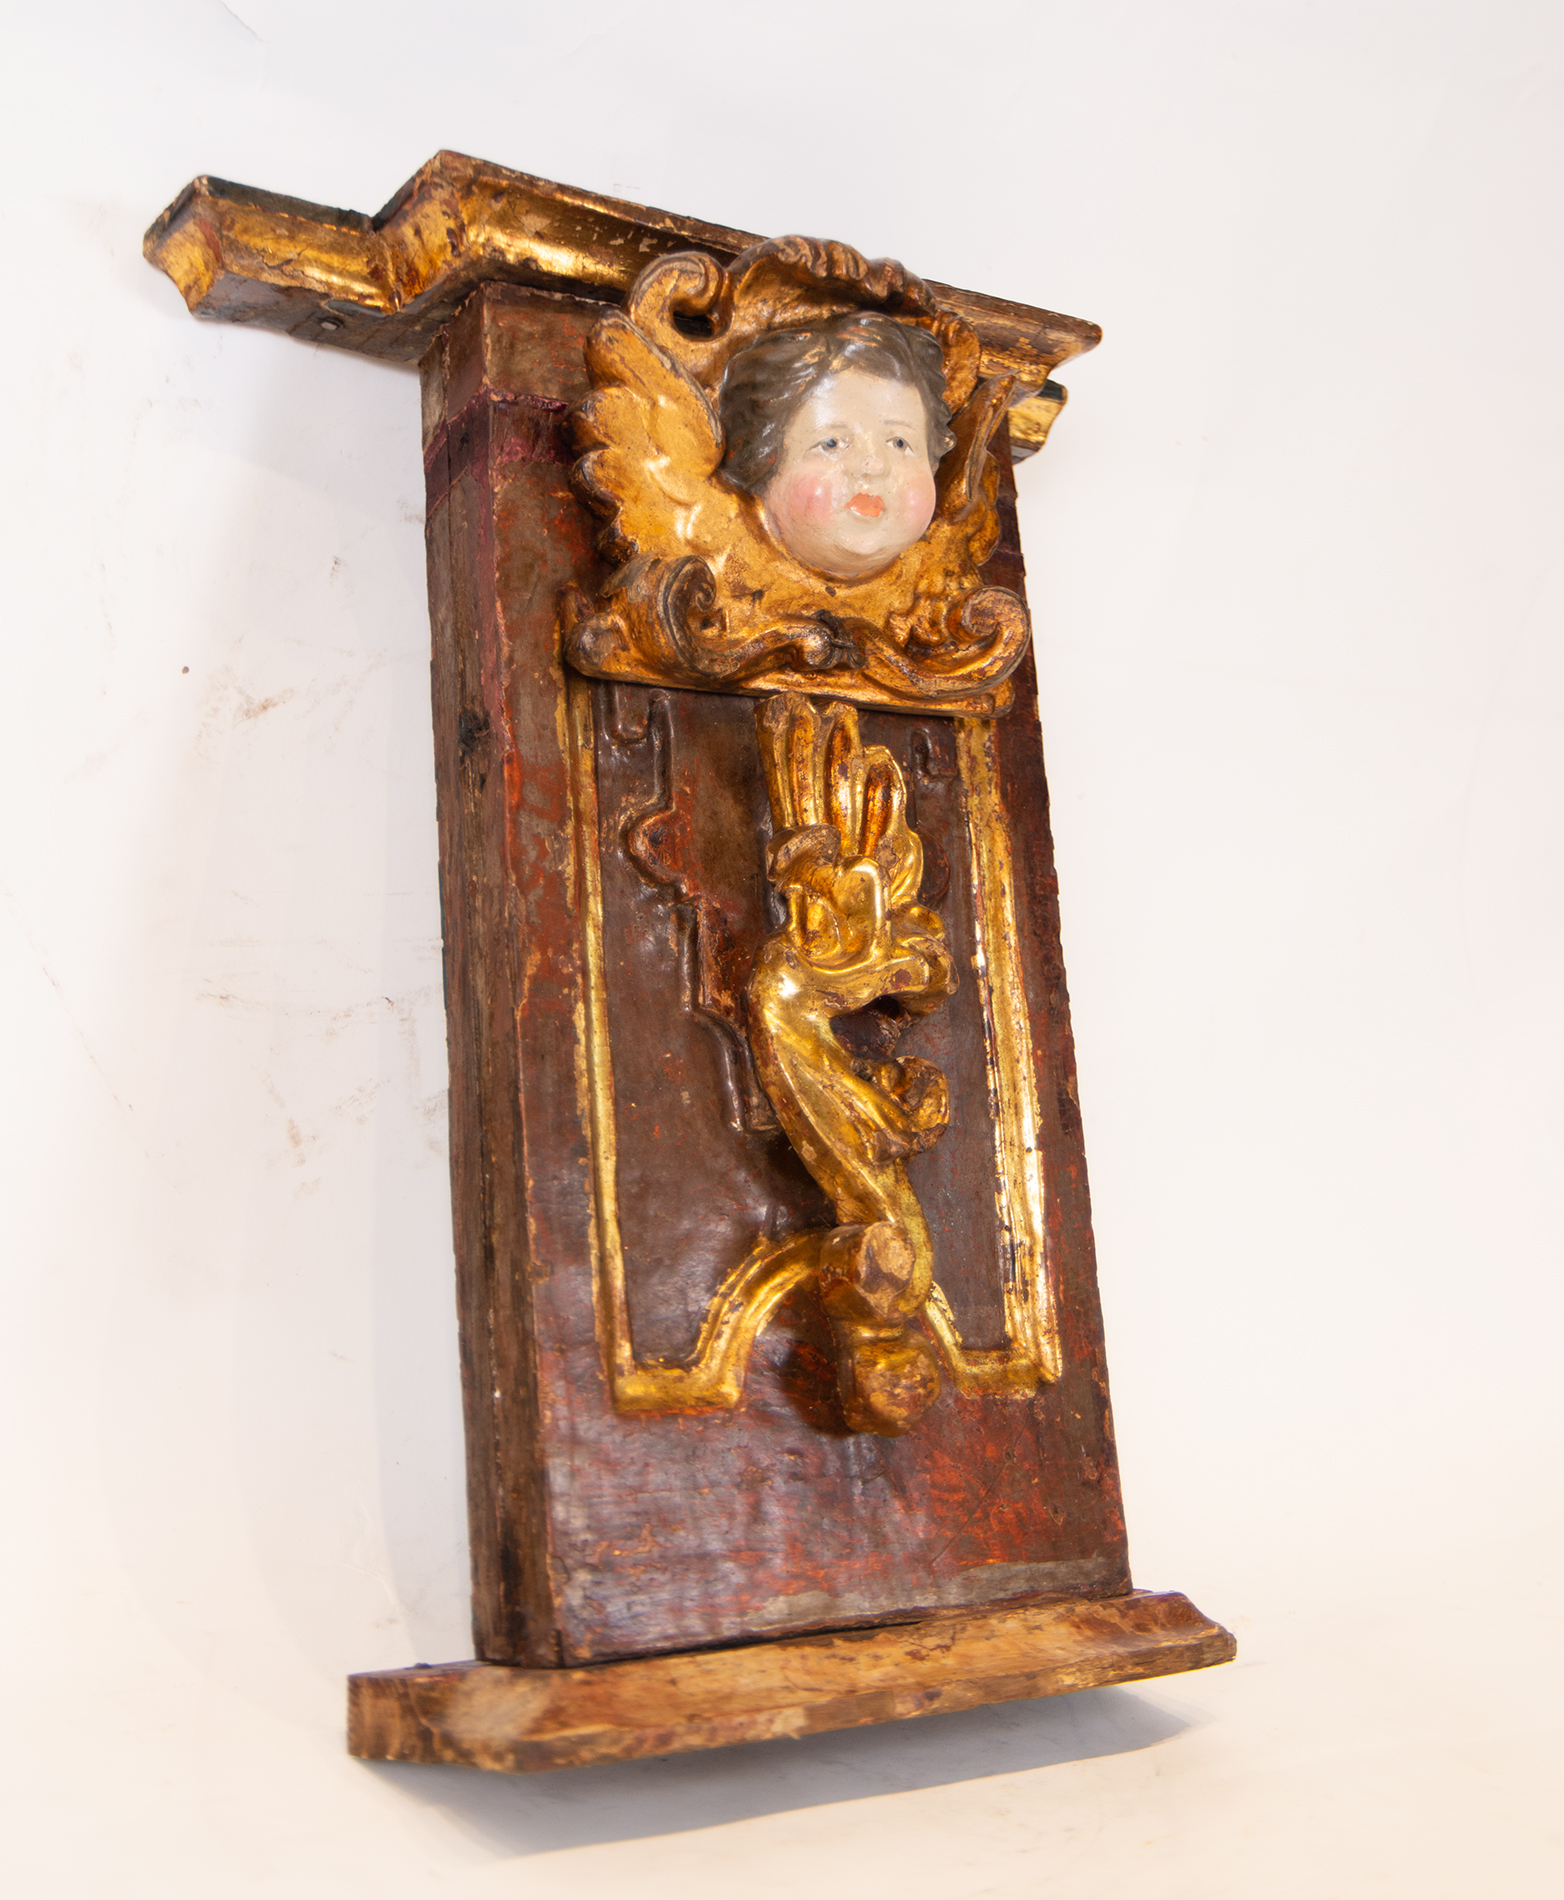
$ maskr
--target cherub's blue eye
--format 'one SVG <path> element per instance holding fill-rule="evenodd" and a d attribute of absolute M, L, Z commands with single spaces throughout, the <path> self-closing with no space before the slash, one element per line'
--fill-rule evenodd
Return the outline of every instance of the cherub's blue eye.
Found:
<path fill-rule="evenodd" d="M 840 446 L 840 439 L 833 437 L 824 440 L 818 445 L 825 449 L 834 449 Z"/>
<path fill-rule="evenodd" d="M 892 446 L 899 450 L 909 449 L 910 445 L 905 438 L 898 437 L 893 439 Z"/>

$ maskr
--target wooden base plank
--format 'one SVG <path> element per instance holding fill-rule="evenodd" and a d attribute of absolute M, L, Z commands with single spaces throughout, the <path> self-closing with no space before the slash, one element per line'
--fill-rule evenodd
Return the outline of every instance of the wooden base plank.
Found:
<path fill-rule="evenodd" d="M 353 1675 L 349 1680 L 349 1752 L 362 1759 L 461 1764 L 516 1774 L 880 1723 L 1015 1699 L 1047 1696 L 1207 1667 L 1232 1659 L 1235 1639 L 1178 1593 L 1135 1592 L 1104 1600 L 1060 1599 L 978 1613 L 947 1613 L 915 1623 L 554 1670 L 470 1662 Z"/>

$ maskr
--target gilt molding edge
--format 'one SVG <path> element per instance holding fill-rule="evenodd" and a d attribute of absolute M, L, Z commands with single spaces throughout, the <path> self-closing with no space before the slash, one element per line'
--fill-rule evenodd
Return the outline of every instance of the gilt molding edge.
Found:
<path fill-rule="evenodd" d="M 512 283 L 618 303 L 651 258 L 683 249 L 705 249 L 725 264 L 761 239 L 752 234 L 577 189 L 452 152 L 437 152 L 376 216 L 324 206 L 205 175 L 192 180 L 150 226 L 142 243 L 145 257 L 172 279 L 193 315 L 283 332 L 308 341 L 388 360 L 417 362 L 471 291 L 484 282 Z M 1037 452 L 1067 397 L 1050 373 L 1060 364 L 1097 346 L 1102 330 L 1085 320 L 930 281 L 939 305 L 972 325 L 982 343 L 982 374 L 1017 377 L 1010 430 L 1016 459 Z"/>

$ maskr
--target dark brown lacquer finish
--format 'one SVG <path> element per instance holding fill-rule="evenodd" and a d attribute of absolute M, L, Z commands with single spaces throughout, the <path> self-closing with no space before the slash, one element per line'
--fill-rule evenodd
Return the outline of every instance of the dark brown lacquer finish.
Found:
<path fill-rule="evenodd" d="M 1048 1260 L 1062 1340 L 1059 1379 L 1023 1391 L 967 1394 L 948 1386 L 914 1433 L 891 1439 L 849 1431 L 841 1413 L 830 1326 L 812 1289 L 785 1297 L 755 1343 L 740 1407 L 650 1414 L 616 1409 L 606 1369 L 591 1135 L 590 974 L 583 948 L 588 887 L 573 832 L 570 692 L 590 694 L 601 912 L 603 982 L 617 1151 L 613 1168 L 630 1335 L 638 1365 L 688 1361 L 710 1301 L 752 1244 L 832 1224 L 822 1193 L 780 1131 L 741 1034 L 743 983 L 779 913 L 764 872 L 767 799 L 752 698 L 567 680 L 557 658 L 556 598 L 564 581 L 595 582 L 592 518 L 572 494 L 564 413 L 585 392 L 580 349 L 597 311 L 568 299 L 494 286 L 473 297 L 425 368 L 458 1249 L 462 1286 L 479 1648 L 487 1661 L 574 1663 L 1060 1593 L 1112 1596 L 1130 1587 L 1111 1435 L 1031 665 L 1020 668 L 1016 709 L 991 727 L 1002 802 L 1028 818 L 1013 858 L 1020 967 L 1036 1059 Z M 967 1347 L 1003 1346 L 1006 1248 L 995 1207 L 996 1138 L 974 959 L 972 868 L 952 720 L 869 712 L 863 730 L 900 762 L 926 852 L 922 897 L 939 905 L 962 983 L 944 1005 L 907 1029 L 900 1049 L 944 1070 L 953 1099 L 948 1133 L 907 1167 L 932 1231 L 935 1270 Z M 1008 504 L 1001 545 L 984 577 L 1019 591 L 1022 565 Z M 870 1053 L 888 1023 L 869 1012 L 842 1032 Z"/>

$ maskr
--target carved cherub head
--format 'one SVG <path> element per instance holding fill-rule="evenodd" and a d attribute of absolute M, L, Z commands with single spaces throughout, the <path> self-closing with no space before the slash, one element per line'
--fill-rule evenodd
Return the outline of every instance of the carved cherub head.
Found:
<path fill-rule="evenodd" d="M 620 310 L 604 314 L 585 343 L 591 389 L 576 411 L 578 491 L 606 519 L 600 545 L 612 568 L 595 598 L 572 586 L 561 603 L 563 654 L 582 674 L 715 691 L 822 691 L 876 705 L 957 707 L 970 717 L 995 717 L 1014 696 L 1007 678 L 1026 653 L 1031 632 L 1023 600 L 982 577 L 999 537 L 999 464 L 988 448 L 1016 391 L 1010 375 L 982 377 L 983 349 L 974 329 L 894 260 L 868 260 L 842 244 L 790 236 L 756 245 L 725 267 L 704 251 L 674 252 L 645 266 Z"/>
<path fill-rule="evenodd" d="M 935 469 L 954 441 L 948 425 L 942 349 L 934 335 L 875 312 L 855 311 L 808 328 L 777 330 L 737 353 L 728 365 L 717 403 L 726 441 L 725 479 L 761 499 L 772 534 L 798 561 L 834 579 L 857 581 L 887 566 L 925 534 L 935 508 Z"/>

